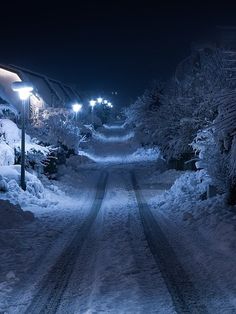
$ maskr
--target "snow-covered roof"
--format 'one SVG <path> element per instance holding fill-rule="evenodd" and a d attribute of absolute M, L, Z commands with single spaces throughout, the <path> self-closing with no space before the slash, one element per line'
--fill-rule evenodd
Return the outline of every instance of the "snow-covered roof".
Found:
<path fill-rule="evenodd" d="M 17 80 L 23 80 L 31 82 L 34 86 L 35 90 L 33 91 L 40 96 L 44 101 L 47 106 L 58 107 L 66 107 L 71 105 L 71 103 L 80 100 L 79 94 L 70 86 L 39 73 L 37 73 L 28 69 L 14 65 L 4 65 L 0 64 L 0 68 L 9 72 L 7 73 L 12 73 L 12 77 L 14 77 L 14 73 L 18 78 Z M 10 88 L 11 87 L 7 88 L 7 93 L 10 93 Z M 0 85 L 4 84 L 0 80 Z M 6 90 L 6 86 L 4 89 Z"/>

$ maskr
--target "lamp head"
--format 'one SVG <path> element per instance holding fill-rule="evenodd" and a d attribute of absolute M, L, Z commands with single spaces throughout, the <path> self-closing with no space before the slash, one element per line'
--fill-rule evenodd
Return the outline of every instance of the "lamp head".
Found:
<path fill-rule="evenodd" d="M 93 108 L 96 104 L 96 100 L 90 100 L 90 102 L 89 102 L 91 107 Z"/>
<path fill-rule="evenodd" d="M 103 101 L 103 98 L 99 97 L 98 99 L 97 97 L 97 101 L 100 105 Z"/>
<path fill-rule="evenodd" d="M 72 108 L 75 113 L 79 112 L 82 108 L 82 104 L 76 104 L 78 103 L 74 104 L 73 103 Z"/>
<path fill-rule="evenodd" d="M 13 82 L 12 85 L 12 90 L 16 92 L 18 92 L 19 96 L 21 100 L 25 100 L 28 99 L 31 94 L 31 93 L 33 90 L 33 86 L 32 84 L 28 82 L 24 82 L 20 81 L 21 82 Z"/>

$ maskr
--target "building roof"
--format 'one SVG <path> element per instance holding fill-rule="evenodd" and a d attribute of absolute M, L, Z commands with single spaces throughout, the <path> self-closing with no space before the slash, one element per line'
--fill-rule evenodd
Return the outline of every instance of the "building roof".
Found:
<path fill-rule="evenodd" d="M 4 65 L 0 64 L 0 68 L 13 72 L 17 74 L 21 80 L 29 81 L 33 84 L 35 89 L 34 92 L 40 96 L 48 106 L 57 107 L 65 107 L 70 106 L 72 102 L 79 101 L 80 99 L 80 95 L 74 88 L 54 79 L 42 74 L 14 65 Z"/>

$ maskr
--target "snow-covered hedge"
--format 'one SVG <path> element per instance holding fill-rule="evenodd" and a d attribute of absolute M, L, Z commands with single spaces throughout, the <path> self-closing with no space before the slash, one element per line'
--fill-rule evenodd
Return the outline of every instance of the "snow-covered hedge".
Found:
<path fill-rule="evenodd" d="M 0 119 L 0 149 L 1 147 L 0 154 L 0 166 L 9 165 L 14 165 L 16 158 L 20 155 L 21 141 L 21 131 L 16 124 L 12 121 L 8 119 Z M 47 158 L 47 156 L 50 152 L 50 147 L 45 147 L 37 143 L 36 139 L 31 139 L 31 137 L 26 134 L 26 141 L 25 148 L 27 157 L 28 155 L 27 161 L 32 161 L 35 163 L 40 163 Z"/>
<path fill-rule="evenodd" d="M 6 192 L 12 197 L 17 196 L 21 192 L 20 183 L 20 166 L 18 165 L 15 165 L 11 166 L 0 166 L 0 192 Z M 38 198 L 39 198 L 43 197 L 44 189 L 43 185 L 42 184 L 38 178 L 34 175 L 28 172 L 26 172 L 26 192 Z"/>
<path fill-rule="evenodd" d="M 52 145 L 56 147 L 61 146 L 67 147 L 67 149 L 72 149 L 77 152 L 79 148 L 80 143 L 84 140 L 84 136 L 81 133 L 81 126 L 78 125 L 72 112 L 65 108 L 48 108 L 42 111 L 41 111 L 37 120 L 33 126 L 29 131 L 35 137 L 41 142 L 45 144 Z"/>

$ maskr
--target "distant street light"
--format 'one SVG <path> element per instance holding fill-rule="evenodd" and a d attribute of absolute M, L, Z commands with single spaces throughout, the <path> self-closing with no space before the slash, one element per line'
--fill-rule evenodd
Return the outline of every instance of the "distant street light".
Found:
<path fill-rule="evenodd" d="M 107 105 L 107 107 L 112 108 L 113 108 L 113 106 L 111 102 L 108 102 Z"/>
<path fill-rule="evenodd" d="M 102 104 L 103 100 L 103 98 L 99 97 L 98 99 L 97 97 L 97 102 L 100 104 Z"/>
<path fill-rule="evenodd" d="M 91 121 L 93 125 L 94 123 L 94 113 L 93 110 L 94 112 L 94 108 L 96 105 L 97 101 L 95 100 L 90 100 L 90 103 L 89 101 L 91 108 Z"/>
<path fill-rule="evenodd" d="M 75 103 L 77 104 L 73 104 L 72 107 L 72 108 L 75 113 L 76 119 L 76 123 L 77 121 L 77 116 L 78 112 L 80 112 L 82 108 L 82 104 L 81 104 Z"/>
<path fill-rule="evenodd" d="M 23 190 L 26 190 L 25 173 L 25 108 L 27 101 L 29 98 L 33 89 L 33 85 L 29 83 L 25 82 L 16 82 L 12 83 L 12 90 L 19 93 L 19 97 L 22 101 L 22 115 L 21 113 L 22 119 L 22 127 L 21 146 L 21 175 L 20 184 Z"/>
<path fill-rule="evenodd" d="M 103 102 L 106 106 L 108 104 L 108 100 L 105 99 Z"/>

